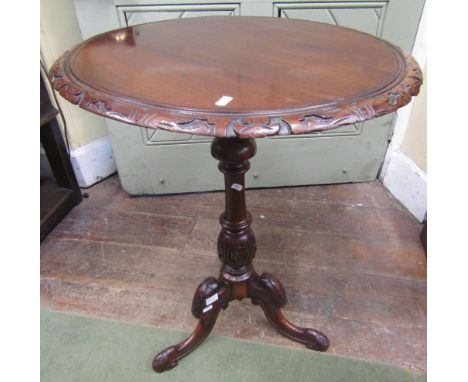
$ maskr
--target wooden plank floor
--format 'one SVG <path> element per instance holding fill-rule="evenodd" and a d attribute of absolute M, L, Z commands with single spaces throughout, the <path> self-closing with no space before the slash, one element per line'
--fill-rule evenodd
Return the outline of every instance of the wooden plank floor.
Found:
<path fill-rule="evenodd" d="M 328 353 L 378 361 L 415 369 L 426 370 L 426 259 L 419 239 L 420 225 L 378 182 L 356 184 L 247 190 L 247 205 L 253 216 L 258 248 L 254 266 L 260 272 L 266 271 L 279 277 L 287 291 L 288 303 L 284 312 L 294 323 L 319 329 L 326 333 L 332 342 Z M 89 197 L 72 210 L 41 245 L 41 290 L 43 302 L 51 305 L 53 309 L 187 331 L 191 331 L 196 323 L 190 312 L 191 301 L 195 288 L 205 277 L 219 274 L 219 261 L 216 254 L 216 240 L 219 230 L 218 218 L 225 199 L 221 192 L 157 197 L 131 197 L 122 190 L 118 177 L 114 176 L 88 190 Z M 298 348 L 303 346 L 280 336 L 267 322 L 259 308 L 246 301 L 231 303 L 229 309 L 222 312 L 214 330 L 216 334 Z"/>

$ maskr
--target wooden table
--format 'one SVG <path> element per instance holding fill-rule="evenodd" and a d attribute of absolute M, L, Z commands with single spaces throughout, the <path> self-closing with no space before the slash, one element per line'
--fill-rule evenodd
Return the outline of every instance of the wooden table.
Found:
<path fill-rule="evenodd" d="M 222 308 L 226 309 L 230 301 L 248 298 L 261 307 L 270 323 L 286 336 L 315 350 L 324 351 L 329 347 L 329 339 L 318 330 L 299 327 L 288 321 L 281 312 L 287 301 L 283 286 L 277 278 L 268 273 L 258 274 L 252 264 L 256 251 L 256 241 L 251 226 L 251 217 L 246 208 L 244 176 L 256 151 L 255 138 L 318 132 L 374 118 L 394 111 L 406 104 L 418 93 L 422 80 L 420 68 L 412 57 L 391 44 L 355 30 L 315 22 L 258 17 L 203 17 L 146 24 L 108 32 L 90 39 L 68 51 L 55 62 L 50 71 L 50 77 L 56 90 L 68 100 L 91 112 L 134 125 L 196 135 L 212 136 L 211 154 L 217 159 L 225 180 L 225 210 L 220 216 L 221 230 L 218 239 L 218 254 L 222 262 L 220 277 L 207 277 L 198 287 L 193 298 L 192 313 L 199 321 L 192 335 L 179 344 L 167 348 L 154 357 L 153 368 L 159 372 L 175 367 L 178 361 L 199 345 L 210 333 Z M 272 158 L 271 167 L 278 161 L 287 161 L 287 158 Z M 303 160 L 320 160 L 312 154 Z"/>

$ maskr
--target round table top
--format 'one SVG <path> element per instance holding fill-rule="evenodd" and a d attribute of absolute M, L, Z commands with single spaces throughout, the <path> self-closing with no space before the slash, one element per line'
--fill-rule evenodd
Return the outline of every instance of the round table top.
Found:
<path fill-rule="evenodd" d="M 93 37 L 67 52 L 55 62 L 50 71 L 50 77 L 55 89 L 68 100 L 91 112 L 131 124 L 199 135 L 243 138 L 310 133 L 370 119 L 392 112 L 406 104 L 418 93 L 422 80 L 421 71 L 413 58 L 388 42 L 358 31 L 322 23 L 266 17 L 201 17 L 144 24 L 112 31 Z"/>

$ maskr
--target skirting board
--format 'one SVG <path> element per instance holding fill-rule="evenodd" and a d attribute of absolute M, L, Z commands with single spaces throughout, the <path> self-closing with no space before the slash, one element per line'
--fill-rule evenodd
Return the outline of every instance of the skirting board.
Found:
<path fill-rule="evenodd" d="M 79 186 L 83 188 L 87 188 L 114 173 L 117 171 L 116 164 L 111 144 L 110 138 L 106 136 L 88 144 L 72 150 L 70 152 L 71 161 Z"/>
<path fill-rule="evenodd" d="M 383 185 L 421 222 L 423 221 L 427 211 L 427 184 L 426 173 L 421 170 L 412 160 L 400 151 L 398 150 L 393 152 L 388 162 L 385 173 L 383 175 Z"/>

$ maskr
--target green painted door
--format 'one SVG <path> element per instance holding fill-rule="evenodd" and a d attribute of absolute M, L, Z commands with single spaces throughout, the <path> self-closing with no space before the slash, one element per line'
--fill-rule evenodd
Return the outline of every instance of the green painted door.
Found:
<path fill-rule="evenodd" d="M 162 2 L 147 0 L 110 0 L 97 2 L 92 0 L 74 0 L 82 33 L 85 38 L 107 30 L 143 23 L 170 19 L 211 15 L 248 16 L 261 16 L 295 18 L 329 23 L 352 28 L 383 38 L 399 46 L 406 51 L 411 51 L 425 0 L 351 1 L 284 1 L 280 2 L 264 1 L 232 1 L 212 2 L 196 0 L 170 0 Z M 388 115 L 368 122 L 347 126 L 327 132 L 301 136 L 289 136 L 257 139 L 258 150 L 247 176 L 247 187 L 267 187 L 368 181 L 377 179 L 392 132 L 394 115 Z M 223 179 L 218 172 L 216 163 L 209 153 L 210 138 L 139 128 L 108 120 L 108 127 L 123 188 L 131 194 L 157 194 L 217 190 L 223 188 Z"/>

